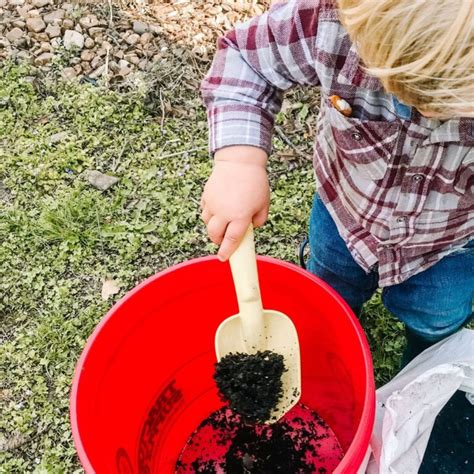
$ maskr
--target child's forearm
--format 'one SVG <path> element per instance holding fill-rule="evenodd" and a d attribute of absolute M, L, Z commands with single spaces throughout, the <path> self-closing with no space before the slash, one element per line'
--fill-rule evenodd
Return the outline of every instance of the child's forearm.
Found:
<path fill-rule="evenodd" d="M 231 146 L 223 148 L 217 151 L 214 156 L 215 161 L 229 161 L 238 163 L 256 165 L 266 167 L 268 156 L 266 152 L 261 148 L 255 147 L 253 146 L 239 145 L 237 146 Z"/>

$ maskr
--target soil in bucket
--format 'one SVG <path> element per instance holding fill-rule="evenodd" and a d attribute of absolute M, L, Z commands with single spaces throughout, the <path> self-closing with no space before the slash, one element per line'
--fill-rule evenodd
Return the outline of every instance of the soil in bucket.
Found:
<path fill-rule="evenodd" d="M 198 473 L 244 473 L 328 473 L 333 471 L 343 457 L 343 452 L 335 435 L 325 422 L 312 410 L 302 404 L 298 404 L 276 423 L 264 424 L 273 409 L 282 395 L 282 386 L 281 377 L 285 369 L 283 357 L 270 351 L 265 351 L 254 354 L 229 354 L 217 363 L 214 376 L 221 398 L 229 404 L 213 413 L 199 425 L 186 444 L 176 465 L 177 474 Z"/>

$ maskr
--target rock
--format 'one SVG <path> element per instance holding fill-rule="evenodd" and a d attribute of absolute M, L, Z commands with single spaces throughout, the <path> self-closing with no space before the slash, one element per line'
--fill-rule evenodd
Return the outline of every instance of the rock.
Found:
<path fill-rule="evenodd" d="M 81 69 L 82 67 L 82 72 L 87 75 L 88 74 L 92 71 L 92 69 L 89 62 L 86 62 L 84 61 L 80 63 Z"/>
<path fill-rule="evenodd" d="M 53 48 L 49 42 L 42 42 L 40 47 L 40 51 L 43 52 L 51 52 Z"/>
<path fill-rule="evenodd" d="M 21 38 L 23 37 L 24 32 L 19 28 L 15 27 L 6 34 L 6 38 L 11 42 L 15 42 Z"/>
<path fill-rule="evenodd" d="M 25 0 L 9 0 L 9 5 L 14 6 L 21 6 L 25 4 Z"/>
<path fill-rule="evenodd" d="M 62 26 L 64 30 L 69 30 L 74 28 L 74 21 L 70 19 L 64 19 L 62 22 Z"/>
<path fill-rule="evenodd" d="M 88 36 L 85 40 L 85 44 L 84 44 L 86 48 L 90 49 L 94 47 L 95 45 L 95 43 L 93 39 L 89 37 Z"/>
<path fill-rule="evenodd" d="M 35 58 L 34 63 L 34 64 L 38 66 L 42 66 L 47 64 L 52 61 L 53 55 L 53 54 L 49 52 L 44 52 Z"/>
<path fill-rule="evenodd" d="M 130 74 L 131 70 L 131 69 L 127 67 L 124 67 L 119 69 L 118 74 L 119 75 L 124 77 Z"/>
<path fill-rule="evenodd" d="M 138 21 L 135 21 L 134 20 L 132 30 L 133 28 L 134 33 L 141 35 L 146 32 L 148 31 L 148 25 L 142 22 Z"/>
<path fill-rule="evenodd" d="M 138 34 L 134 33 L 127 37 L 125 41 L 130 45 L 134 45 L 140 40 L 140 36 Z"/>
<path fill-rule="evenodd" d="M 96 170 L 90 170 L 85 173 L 85 176 L 88 182 L 94 187 L 99 190 L 104 191 L 108 189 L 120 180 L 116 177 L 104 174 Z"/>
<path fill-rule="evenodd" d="M 117 73 L 119 70 L 120 69 L 116 61 L 110 61 L 109 64 L 109 68 L 113 73 Z"/>
<path fill-rule="evenodd" d="M 60 132 L 59 132 L 50 136 L 49 141 L 50 144 L 56 144 L 68 138 L 68 132 L 64 131 Z"/>
<path fill-rule="evenodd" d="M 46 24 L 45 23 L 41 17 L 36 17 L 32 18 L 28 18 L 26 21 L 26 26 L 28 30 L 29 31 L 33 32 L 37 32 L 37 33 L 42 31 L 46 28 Z"/>
<path fill-rule="evenodd" d="M 96 69 L 101 65 L 103 64 L 102 58 L 98 56 L 96 56 L 92 59 L 91 64 L 91 68 L 95 70 Z"/>
<path fill-rule="evenodd" d="M 27 16 L 30 17 L 37 17 L 41 16 L 40 13 L 41 12 L 37 9 L 30 9 L 29 11 L 28 9 Z M 22 8 L 24 8 L 28 5 L 24 5 L 26 6 Z"/>
<path fill-rule="evenodd" d="M 54 24 L 58 24 L 65 16 L 66 11 L 62 9 L 58 9 L 51 12 L 43 16 L 45 22 L 48 24 L 52 23 Z"/>
<path fill-rule="evenodd" d="M 115 57 L 120 60 L 121 59 L 124 57 L 124 52 L 121 50 L 117 50 L 119 51 L 114 52 L 114 57 Z"/>
<path fill-rule="evenodd" d="M 32 5 L 36 8 L 41 8 L 49 4 L 50 4 L 50 0 L 32 0 Z"/>
<path fill-rule="evenodd" d="M 150 25 L 149 28 L 150 32 L 151 32 L 157 35 L 161 34 L 163 30 L 162 29 L 160 26 L 156 25 Z"/>
<path fill-rule="evenodd" d="M 20 17 L 25 18 L 28 16 L 28 12 L 33 9 L 32 5 L 27 4 L 20 7 L 17 7 L 17 12 Z"/>
<path fill-rule="evenodd" d="M 132 64 L 137 65 L 140 61 L 140 60 L 137 55 L 132 53 L 133 54 L 129 54 L 125 55 L 125 60 Z"/>
<path fill-rule="evenodd" d="M 74 57 L 72 58 L 71 58 L 69 62 L 70 62 L 71 65 L 76 65 L 80 63 L 81 61 L 79 57 Z"/>
<path fill-rule="evenodd" d="M 77 73 L 74 68 L 70 67 L 66 67 L 68 68 L 63 69 L 61 74 L 64 79 L 67 80 L 71 80 L 77 77 Z"/>
<path fill-rule="evenodd" d="M 51 39 L 50 43 L 53 48 L 54 49 L 58 49 L 62 44 L 61 39 L 60 37 L 56 37 L 52 39 Z"/>
<path fill-rule="evenodd" d="M 62 3 L 61 7 L 68 13 L 72 12 L 74 8 L 74 5 L 70 3 Z"/>
<path fill-rule="evenodd" d="M 61 36 L 61 30 L 60 26 L 51 24 L 48 24 L 48 25 L 45 31 L 48 34 L 49 38 L 55 38 Z"/>
<path fill-rule="evenodd" d="M 49 37 L 47 33 L 45 32 L 41 32 L 43 33 L 32 33 L 31 36 L 34 40 L 41 42 L 45 42 L 49 41 Z"/>
<path fill-rule="evenodd" d="M 89 50 L 85 49 L 87 50 L 82 51 L 81 56 L 81 60 L 89 62 L 93 60 L 95 56 L 95 54 L 93 51 Z"/>
<path fill-rule="evenodd" d="M 99 25 L 99 21 L 96 15 L 88 15 L 79 19 L 79 24 L 83 27 L 87 29 L 94 27 Z"/>
<path fill-rule="evenodd" d="M 10 41 L 6 38 L 0 36 L 0 47 L 1 49 L 5 49 L 9 47 L 10 45 Z"/>
<path fill-rule="evenodd" d="M 107 52 L 105 49 L 101 48 L 96 51 L 96 55 L 101 57 L 106 56 Z"/>
<path fill-rule="evenodd" d="M 118 64 L 121 69 L 124 68 L 128 68 L 130 64 L 129 62 L 123 59 L 121 60 L 120 60 Z"/>
<path fill-rule="evenodd" d="M 4 8 L 7 4 L 8 3 L 7 0 L 0 0 L 0 8 Z"/>
<path fill-rule="evenodd" d="M 93 38 L 97 38 L 100 35 L 105 31 L 104 28 L 100 27 L 90 27 L 88 31 L 89 35 Z"/>
<path fill-rule="evenodd" d="M 82 29 L 81 25 L 77 24 L 76 25 L 74 29 L 76 31 L 82 34 L 83 33 L 83 29 Z"/>
<path fill-rule="evenodd" d="M 150 43 L 153 39 L 153 34 L 148 32 L 145 33 L 140 36 L 140 43 L 143 45 Z"/>
<path fill-rule="evenodd" d="M 143 71 L 146 71 L 148 67 L 148 62 L 145 58 L 138 63 L 138 68 Z"/>
<path fill-rule="evenodd" d="M 90 78 L 96 79 L 100 77 L 104 74 L 105 70 L 105 65 L 101 65 L 91 73 L 89 75 Z"/>
<path fill-rule="evenodd" d="M 67 50 L 74 49 L 72 48 L 82 49 L 84 46 L 84 40 L 85 42 L 84 36 L 80 33 L 73 30 L 66 30 L 64 34 L 63 40 L 64 46 Z"/>
<path fill-rule="evenodd" d="M 74 69 L 77 75 L 81 74 L 82 70 L 82 68 L 80 64 L 78 64 L 74 66 Z"/>
<path fill-rule="evenodd" d="M 26 24 L 24 21 L 20 20 L 15 20 L 17 21 L 13 21 L 12 24 L 13 27 L 19 28 L 23 30 L 25 28 Z"/>

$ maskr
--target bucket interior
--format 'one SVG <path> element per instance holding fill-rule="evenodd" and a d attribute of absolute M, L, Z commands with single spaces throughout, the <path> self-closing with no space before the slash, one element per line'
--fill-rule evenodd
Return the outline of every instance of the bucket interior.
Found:
<path fill-rule="evenodd" d="M 111 309 L 90 338 L 78 364 L 71 394 L 71 418 L 74 438 L 81 461 L 87 472 L 129 474 L 174 473 L 176 462 L 189 436 L 210 413 L 222 407 L 213 380 L 215 332 L 222 319 L 237 313 L 238 309 L 229 266 L 212 257 L 190 261 L 154 276 L 133 290 Z M 361 463 L 367 450 L 373 423 L 375 393 L 369 349 L 361 328 L 346 305 L 327 285 L 298 267 L 270 258 L 260 257 L 258 263 L 263 307 L 283 312 L 293 319 L 299 335 L 302 365 L 302 403 L 313 409 L 327 422 L 338 438 L 345 455 L 335 472 L 342 472 Z"/>

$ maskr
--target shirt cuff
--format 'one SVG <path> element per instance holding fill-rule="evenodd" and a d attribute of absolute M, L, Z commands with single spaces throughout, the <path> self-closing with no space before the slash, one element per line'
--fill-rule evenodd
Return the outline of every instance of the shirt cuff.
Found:
<path fill-rule="evenodd" d="M 273 124 L 273 118 L 265 111 L 258 107 L 246 104 L 224 104 L 212 107 L 208 112 L 209 138 L 209 149 L 212 154 L 222 148 L 235 145 L 246 145 L 260 147 L 270 155 Z"/>

